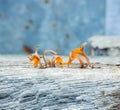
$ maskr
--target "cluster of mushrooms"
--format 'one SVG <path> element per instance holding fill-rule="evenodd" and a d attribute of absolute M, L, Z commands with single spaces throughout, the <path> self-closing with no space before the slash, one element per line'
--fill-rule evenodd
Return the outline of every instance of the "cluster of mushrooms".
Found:
<path fill-rule="evenodd" d="M 80 68 L 93 68 L 94 66 L 95 65 L 89 62 L 89 58 L 88 57 L 84 51 L 84 48 L 87 43 L 85 41 L 80 47 L 76 48 L 70 52 L 69 57 L 67 62 L 64 62 L 63 59 L 65 57 L 58 55 L 57 54 L 55 51 L 51 50 L 45 50 L 43 54 L 44 55 L 39 55 L 38 52 L 38 47 L 36 47 L 36 50 L 34 54 L 33 53 L 31 57 L 29 57 L 29 61 L 32 62 L 33 62 L 35 68 L 36 67 L 40 66 L 41 70 L 42 69 L 50 67 L 62 67 L 66 66 L 69 67 L 76 58 L 78 60 L 80 64 Z M 46 54 L 48 53 L 52 53 L 52 57 L 50 59 L 46 58 Z M 41 61 L 43 60 L 44 62 Z"/>

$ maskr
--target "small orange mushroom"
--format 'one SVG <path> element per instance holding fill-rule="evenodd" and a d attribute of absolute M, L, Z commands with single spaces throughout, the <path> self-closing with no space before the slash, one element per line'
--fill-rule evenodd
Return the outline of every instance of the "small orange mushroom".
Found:
<path fill-rule="evenodd" d="M 66 65 L 68 64 L 65 62 L 63 62 L 63 58 L 65 57 L 59 56 L 55 56 L 55 64 L 61 67 L 65 66 Z"/>
<path fill-rule="evenodd" d="M 40 59 L 44 57 L 43 56 L 39 56 L 38 53 L 38 47 L 36 47 L 36 50 L 34 54 L 32 54 L 32 55 L 29 59 L 29 61 L 34 63 L 34 67 L 38 67 L 39 64 L 40 66 L 40 68 L 44 68 L 44 67 L 41 62 Z"/>
<path fill-rule="evenodd" d="M 55 67 L 55 62 L 54 55 L 58 54 L 54 51 L 52 50 L 45 50 L 44 53 L 43 57 L 45 64 L 46 67 Z M 53 58 L 49 60 L 48 58 L 46 61 L 45 55 L 48 53 L 52 53 L 53 54 Z"/>
<path fill-rule="evenodd" d="M 51 67 L 55 67 L 56 65 L 62 67 L 66 65 L 68 63 L 63 63 L 63 57 L 59 56 L 58 56 L 56 52 L 52 50 L 45 50 L 44 53 L 43 57 L 44 56 L 43 58 L 45 62 L 46 67 L 49 67 L 47 66 Z M 50 53 L 49 52 L 53 54 L 53 56 L 49 61 L 49 58 L 47 62 L 45 58 L 46 53 Z"/>

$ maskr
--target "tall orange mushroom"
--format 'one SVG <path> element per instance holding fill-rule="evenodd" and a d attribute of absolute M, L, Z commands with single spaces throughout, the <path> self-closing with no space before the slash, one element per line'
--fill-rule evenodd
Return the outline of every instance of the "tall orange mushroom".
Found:
<path fill-rule="evenodd" d="M 70 56 L 69 54 L 68 66 L 76 59 L 79 61 L 81 69 L 82 68 L 84 67 L 84 58 L 89 65 L 89 59 L 85 52 L 84 51 L 84 47 L 85 47 L 87 43 L 85 41 L 79 48 L 75 48 L 75 49 L 71 51 Z M 79 55 L 83 56 L 83 58 L 79 58 L 81 57 Z"/>

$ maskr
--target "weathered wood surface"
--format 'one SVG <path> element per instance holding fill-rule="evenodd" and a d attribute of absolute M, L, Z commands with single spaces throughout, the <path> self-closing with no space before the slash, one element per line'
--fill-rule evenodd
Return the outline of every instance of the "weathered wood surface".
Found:
<path fill-rule="evenodd" d="M 52 68 L 44 69 L 34 68 L 32 64 L 28 62 L 27 56 L 20 56 L 10 55 L 12 56 L 7 55 L 5 56 L 1 55 L 0 58 L 0 110 L 120 110 L 120 67 L 119 62 L 120 64 L 120 58 L 91 58 L 91 61 L 101 62 L 101 64 L 97 63 L 94 69 L 83 69 L 77 68 L 78 64 L 73 64 L 77 67 L 71 68 L 73 67 L 67 68 L 68 67 L 62 68 Z"/>

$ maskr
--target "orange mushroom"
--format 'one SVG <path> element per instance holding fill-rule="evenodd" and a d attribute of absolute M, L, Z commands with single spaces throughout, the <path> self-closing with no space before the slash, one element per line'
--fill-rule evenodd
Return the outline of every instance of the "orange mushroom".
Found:
<path fill-rule="evenodd" d="M 46 67 L 55 67 L 55 61 L 54 57 L 57 53 L 55 51 L 51 50 L 45 50 L 44 53 L 43 57 L 45 64 Z M 53 55 L 53 57 L 49 60 L 48 58 L 47 61 L 45 55 L 48 53 L 52 53 Z"/>
<path fill-rule="evenodd" d="M 79 62 L 80 63 L 80 66 L 82 68 L 84 67 L 84 59 L 86 60 L 87 63 L 89 63 L 89 59 L 84 51 L 84 48 L 87 43 L 85 42 L 79 48 L 76 48 L 74 50 L 71 51 L 70 55 L 69 55 L 69 60 L 68 60 L 68 68 L 70 64 L 71 64 L 76 58 Z M 82 59 L 79 57 L 79 55 L 83 56 L 83 58 Z M 83 58 L 85 58 L 83 59 Z"/>
<path fill-rule="evenodd" d="M 65 57 L 59 56 L 55 56 L 55 64 L 59 66 L 59 67 L 63 67 L 64 66 L 68 64 L 65 62 L 63 62 L 63 58 Z"/>
<path fill-rule="evenodd" d="M 45 62 L 46 67 L 49 67 L 47 66 L 51 67 L 55 67 L 56 65 L 62 67 L 66 65 L 68 63 L 63 63 L 63 57 L 62 56 L 58 56 L 56 52 L 52 50 L 45 50 L 44 53 L 43 57 L 44 56 L 43 58 Z M 53 57 L 49 60 L 48 58 L 47 62 L 45 58 L 46 53 L 52 53 L 53 55 Z"/>
<path fill-rule="evenodd" d="M 43 56 L 39 56 L 38 53 L 38 47 L 36 47 L 36 50 L 34 54 L 33 53 L 31 57 L 29 57 L 29 61 L 34 63 L 34 67 L 38 67 L 39 64 L 40 66 L 40 68 L 44 68 L 44 66 L 42 64 L 40 59 L 44 57 Z"/>

